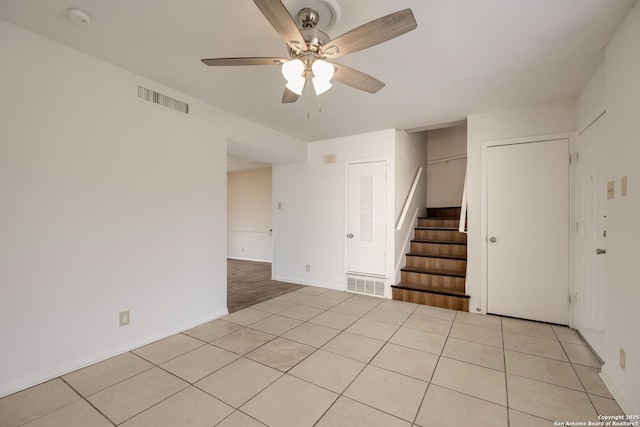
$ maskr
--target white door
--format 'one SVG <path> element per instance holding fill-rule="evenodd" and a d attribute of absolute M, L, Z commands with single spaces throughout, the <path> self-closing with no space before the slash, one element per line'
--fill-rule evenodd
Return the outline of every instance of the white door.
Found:
<path fill-rule="evenodd" d="M 386 240 L 385 226 L 386 220 L 386 161 L 375 161 L 377 162 L 356 163 L 348 165 L 347 180 L 346 247 L 346 272 L 385 276 L 386 272 L 386 262 L 385 258 Z"/>
<path fill-rule="evenodd" d="M 573 218 L 572 225 L 574 236 L 574 288 L 573 325 L 585 338 L 598 354 L 603 355 L 604 335 L 604 285 L 606 266 L 606 255 L 597 251 L 606 249 L 605 240 L 605 220 L 606 182 L 604 177 L 603 152 L 603 136 L 606 118 L 602 116 L 581 134 L 576 141 L 576 155 L 573 163 L 574 167 Z"/>
<path fill-rule="evenodd" d="M 489 313 L 567 325 L 569 317 L 569 140 L 564 139 L 488 147 L 487 230 L 487 304 Z"/>

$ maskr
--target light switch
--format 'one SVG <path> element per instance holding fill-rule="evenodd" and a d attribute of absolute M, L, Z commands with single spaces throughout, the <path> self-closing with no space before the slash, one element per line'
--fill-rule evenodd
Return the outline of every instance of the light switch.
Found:
<path fill-rule="evenodd" d="M 626 197 L 627 195 L 627 176 L 623 176 L 621 179 L 621 197 Z"/>
<path fill-rule="evenodd" d="M 283 203 L 279 202 L 277 204 L 277 209 L 280 210 L 282 209 L 282 204 Z"/>
<path fill-rule="evenodd" d="M 609 181 L 607 184 L 607 199 L 614 199 L 615 197 L 615 181 Z"/>

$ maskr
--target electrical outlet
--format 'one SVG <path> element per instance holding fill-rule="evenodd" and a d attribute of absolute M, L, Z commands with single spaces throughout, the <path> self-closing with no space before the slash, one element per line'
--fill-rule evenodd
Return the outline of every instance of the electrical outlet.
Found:
<path fill-rule="evenodd" d="M 609 181 L 607 184 L 607 199 L 614 199 L 615 197 L 615 181 Z"/>
<path fill-rule="evenodd" d="M 127 311 L 123 311 L 119 313 L 119 325 L 120 327 L 125 326 L 130 324 L 130 312 L 128 309 Z"/>
<path fill-rule="evenodd" d="M 306 265 L 306 272 L 310 272 L 310 265 Z"/>
<path fill-rule="evenodd" d="M 622 369 L 626 369 L 626 352 L 624 349 L 620 348 L 620 366 Z"/>
<path fill-rule="evenodd" d="M 277 209 L 280 210 L 282 209 L 282 204 L 283 203 L 279 202 L 277 204 Z"/>

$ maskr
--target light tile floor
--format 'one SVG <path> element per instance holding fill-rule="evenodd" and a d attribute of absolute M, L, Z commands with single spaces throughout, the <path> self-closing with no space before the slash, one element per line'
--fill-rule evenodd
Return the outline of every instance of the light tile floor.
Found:
<path fill-rule="evenodd" d="M 128 427 L 235 427 L 274 426 L 369 427 L 473 425 L 478 426 L 552 426 L 554 421 L 597 421 L 598 410 L 609 416 L 622 413 L 598 375 L 599 363 L 575 332 L 568 328 L 495 316 L 484 316 L 340 292 L 307 287 L 265 302 L 15 394 L 0 399 L 0 426 L 93 427 L 120 425 Z"/>

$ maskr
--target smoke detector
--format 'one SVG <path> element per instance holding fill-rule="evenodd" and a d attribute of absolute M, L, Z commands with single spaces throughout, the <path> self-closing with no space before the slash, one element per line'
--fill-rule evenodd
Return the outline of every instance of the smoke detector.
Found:
<path fill-rule="evenodd" d="M 91 24 L 91 19 L 90 15 L 83 11 L 75 8 L 72 8 L 67 11 L 66 15 L 69 20 L 77 24 Z"/>

